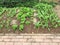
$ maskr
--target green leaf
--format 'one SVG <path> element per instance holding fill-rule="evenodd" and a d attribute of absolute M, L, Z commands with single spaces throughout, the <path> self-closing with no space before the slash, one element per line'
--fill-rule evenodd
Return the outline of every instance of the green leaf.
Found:
<path fill-rule="evenodd" d="M 19 27 L 19 30 L 22 31 L 24 27 L 25 26 L 21 24 Z"/>
<path fill-rule="evenodd" d="M 25 24 L 28 25 L 32 22 L 29 21 L 26 21 Z"/>
<path fill-rule="evenodd" d="M 15 24 L 11 26 L 13 27 L 12 28 L 15 30 L 19 27 L 17 26 L 19 25 Z"/>

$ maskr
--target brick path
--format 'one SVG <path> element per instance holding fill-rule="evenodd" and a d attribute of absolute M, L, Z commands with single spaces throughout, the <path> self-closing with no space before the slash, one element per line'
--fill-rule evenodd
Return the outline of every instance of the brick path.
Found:
<path fill-rule="evenodd" d="M 60 34 L 0 34 L 0 45 L 60 45 Z"/>

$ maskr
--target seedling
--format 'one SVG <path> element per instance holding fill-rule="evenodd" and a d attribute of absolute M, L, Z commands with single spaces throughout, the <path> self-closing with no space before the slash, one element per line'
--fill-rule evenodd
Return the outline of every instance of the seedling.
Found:
<path fill-rule="evenodd" d="M 26 21 L 25 24 L 28 25 L 32 22 L 29 21 Z"/>
<path fill-rule="evenodd" d="M 24 27 L 25 26 L 21 24 L 19 27 L 19 30 L 22 31 Z"/>
<path fill-rule="evenodd" d="M 13 30 L 15 30 L 19 27 L 17 26 L 19 25 L 15 24 L 13 25 L 12 26 Z"/>

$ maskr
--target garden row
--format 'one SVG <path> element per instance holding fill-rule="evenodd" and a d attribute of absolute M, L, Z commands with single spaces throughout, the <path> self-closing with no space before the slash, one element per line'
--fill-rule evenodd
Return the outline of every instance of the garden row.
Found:
<path fill-rule="evenodd" d="M 8 30 L 10 29 L 14 30 L 18 30 L 23 31 L 25 25 L 28 25 L 29 26 L 32 22 L 35 28 L 41 28 L 39 27 L 43 28 L 47 28 L 50 32 L 50 28 L 53 28 L 51 27 L 56 28 L 60 26 L 60 20 L 56 14 L 53 9 L 53 6 L 49 4 L 45 3 L 39 3 L 37 4 L 32 8 L 28 7 L 17 7 L 11 8 L 7 8 L 3 7 L 5 8 L 1 7 L 0 8 L 0 29 L 3 29 L 4 28 Z M 35 17 L 36 21 L 34 24 L 33 20 Z M 34 12 L 36 15 L 37 16 L 34 16 Z"/>

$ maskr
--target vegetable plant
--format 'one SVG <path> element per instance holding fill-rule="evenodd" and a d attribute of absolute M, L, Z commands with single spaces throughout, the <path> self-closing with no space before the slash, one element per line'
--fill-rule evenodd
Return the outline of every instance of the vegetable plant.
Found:
<path fill-rule="evenodd" d="M 10 17 L 14 17 L 16 14 L 16 8 L 12 8 L 8 9 L 9 14 L 8 12 L 7 16 Z"/>
<path fill-rule="evenodd" d="M 12 26 L 13 30 L 15 30 L 19 27 L 18 26 L 17 24 L 13 24 Z"/>
<path fill-rule="evenodd" d="M 48 29 L 52 27 L 58 27 L 58 20 L 60 20 L 56 14 L 53 9 L 53 6 L 49 4 L 45 3 L 47 4 L 41 3 L 39 3 L 34 7 L 37 11 L 37 15 L 38 13 L 37 18 L 39 19 L 37 23 L 35 25 L 36 27 L 40 27 L 41 26 L 43 28 L 48 28 Z M 60 22 L 59 21 L 59 23 L 60 23 Z"/>
<path fill-rule="evenodd" d="M 0 7 L 0 15 L 2 15 L 4 13 L 5 9 L 5 8 Z"/>
<path fill-rule="evenodd" d="M 29 21 L 26 21 L 25 24 L 28 25 L 32 22 Z"/>
<path fill-rule="evenodd" d="M 0 29 L 4 28 L 3 27 L 3 24 L 0 24 Z"/>
<path fill-rule="evenodd" d="M 19 27 L 19 30 L 22 31 L 24 27 L 24 25 L 22 23 Z"/>

